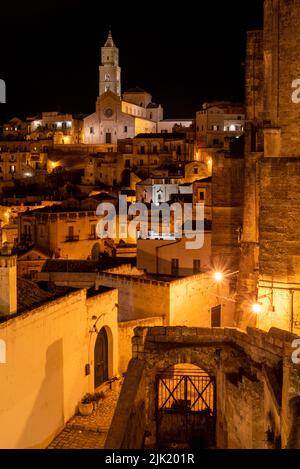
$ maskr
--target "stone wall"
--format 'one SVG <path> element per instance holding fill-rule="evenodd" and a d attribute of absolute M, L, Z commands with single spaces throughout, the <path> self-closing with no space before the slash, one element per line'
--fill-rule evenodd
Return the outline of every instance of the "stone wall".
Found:
<path fill-rule="evenodd" d="M 130 450 L 143 448 L 144 444 L 145 428 L 145 381 L 144 364 L 142 360 L 132 359 L 129 365 L 125 381 L 123 385 L 111 425 L 105 443 L 105 449 L 130 449 Z"/>
<path fill-rule="evenodd" d="M 169 325 L 174 326 L 203 327 L 212 327 L 212 308 L 221 305 L 221 327 L 234 326 L 234 302 L 227 299 L 230 298 L 230 286 L 228 282 L 224 280 L 221 284 L 217 284 L 213 279 L 210 272 L 200 274 L 176 280 L 170 283 L 169 290 L 170 301 L 169 314 Z"/>
<path fill-rule="evenodd" d="M 157 317 L 150 318 L 149 318 L 130 321 L 118 322 L 119 358 L 119 373 L 123 373 L 126 372 L 129 363 L 132 357 L 132 339 L 134 335 L 134 329 L 137 327 L 144 327 L 163 326 L 163 318 Z"/>
<path fill-rule="evenodd" d="M 85 393 L 94 391 L 94 350 L 97 334 L 93 327 L 97 320 L 97 330 L 104 326 L 108 332 L 109 348 L 109 377 L 118 375 L 118 338 L 116 301 L 118 292 L 114 290 L 86 299 L 86 290 L 79 290 L 24 313 L 0 324 L 0 338 L 6 345 L 6 363 L 0 363 L 1 398 L 0 403 L 0 448 L 11 449 L 45 448 L 74 414 L 78 403 Z M 86 373 L 88 364 L 91 372 Z"/>
<path fill-rule="evenodd" d="M 265 91 L 264 102 L 265 120 L 270 121 L 271 126 L 281 128 L 281 146 L 280 157 L 300 156 L 299 115 L 300 104 L 295 104 L 292 100 L 292 94 L 294 90 L 292 86 L 293 81 L 299 78 L 300 28 L 300 2 L 297 0 L 265 0 L 264 5 L 264 48 L 265 66 L 264 85 Z"/>
<path fill-rule="evenodd" d="M 122 275 L 106 273 L 99 273 L 96 281 L 96 285 L 101 285 L 118 289 L 119 294 L 118 307 L 119 305 L 118 322 L 137 320 L 135 319 L 145 319 L 151 317 L 164 317 L 164 321 L 168 321 L 169 313 L 169 284 L 165 282 L 148 279 L 137 276 Z"/>
<path fill-rule="evenodd" d="M 300 150 L 298 158 L 265 158 L 260 161 L 260 216 L 259 220 L 260 242 L 260 271 L 265 277 L 273 278 L 277 281 L 296 283 L 299 281 L 300 273 L 300 226 L 299 222 L 300 216 Z"/>
<path fill-rule="evenodd" d="M 7 343 L 7 363 L 0 365 L 1 398 L 0 407 L 0 448 L 20 448 L 45 447 L 73 414 L 78 401 L 89 388 L 89 378 L 84 375 L 84 367 L 87 360 L 87 318 L 85 304 L 85 291 L 80 291 L 41 307 L 31 312 L 10 320 L 0 325 L 0 337 Z"/>
<path fill-rule="evenodd" d="M 242 157 L 231 157 L 223 152 L 217 152 L 213 158 L 212 208 L 212 265 L 219 270 L 227 270 L 232 272 L 238 270 L 239 258 L 239 231 L 242 225 L 243 207 L 243 200 L 244 162 Z"/>
<path fill-rule="evenodd" d="M 126 415 L 127 421 L 136 405 L 136 394 L 131 387 L 134 379 L 139 390 L 143 374 L 143 385 L 145 412 L 145 421 L 138 416 L 138 431 L 142 433 L 147 432 L 146 447 L 156 447 L 156 411 L 157 375 L 171 366 L 180 363 L 196 365 L 216 378 L 216 406 L 217 418 L 216 439 L 218 448 L 263 448 L 274 447 L 282 439 L 282 447 L 286 447 L 289 437 L 297 424 L 297 406 L 290 405 L 300 394 L 300 369 L 292 361 L 292 342 L 296 336 L 274 328 L 268 333 L 249 327 L 247 333 L 237 329 L 229 328 L 221 329 L 173 327 L 155 327 L 150 329 L 144 328 L 136 328 L 133 340 L 133 358 L 125 378 L 124 389 L 131 390 L 132 396 L 124 393 L 119 402 L 114 421 L 116 425 L 117 414 Z M 113 440 L 114 444 L 107 447 L 122 448 L 126 429 L 126 439 L 136 441 L 136 432 L 134 427 L 129 431 L 127 425 L 123 425 L 117 440 Z M 138 380 L 135 372 L 139 360 L 141 362 Z M 269 431 L 274 433 L 273 437 L 268 439 Z M 294 448 L 298 444 L 293 439 Z M 142 420 L 145 426 L 141 428 Z"/>
<path fill-rule="evenodd" d="M 234 301 L 227 301 L 230 296 L 230 286 L 227 281 L 218 286 L 214 281 L 210 273 L 204 273 L 173 280 L 169 279 L 159 280 L 160 277 L 147 278 L 143 277 L 120 275 L 105 273 L 99 273 L 96 284 L 117 288 L 119 292 L 119 314 L 117 319 L 121 322 L 152 318 L 163 318 L 164 325 L 198 326 L 211 327 L 211 308 L 221 305 L 221 325 L 226 326 L 234 326 Z"/>

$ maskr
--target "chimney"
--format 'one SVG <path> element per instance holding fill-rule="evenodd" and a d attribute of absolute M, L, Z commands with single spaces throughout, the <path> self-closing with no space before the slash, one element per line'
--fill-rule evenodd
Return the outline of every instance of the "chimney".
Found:
<path fill-rule="evenodd" d="M 0 250 L 0 315 L 10 315 L 16 313 L 17 309 L 17 260 L 16 256 L 12 255 L 10 250 L 6 246 Z"/>

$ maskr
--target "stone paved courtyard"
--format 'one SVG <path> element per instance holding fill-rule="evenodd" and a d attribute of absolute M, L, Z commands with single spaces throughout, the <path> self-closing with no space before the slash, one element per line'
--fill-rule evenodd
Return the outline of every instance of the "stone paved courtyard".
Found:
<path fill-rule="evenodd" d="M 98 406 L 93 412 L 92 416 L 86 416 L 76 415 L 72 417 L 60 434 L 52 441 L 48 448 L 49 449 L 100 449 L 104 447 L 106 436 L 111 423 L 114 412 L 121 388 L 121 382 L 117 382 L 112 390 L 107 390 L 105 393 L 105 398 L 99 402 Z"/>

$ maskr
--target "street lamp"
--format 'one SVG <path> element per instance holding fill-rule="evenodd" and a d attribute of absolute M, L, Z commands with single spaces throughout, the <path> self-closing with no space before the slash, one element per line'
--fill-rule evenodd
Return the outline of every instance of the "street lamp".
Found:
<path fill-rule="evenodd" d="M 224 276 L 224 274 L 222 272 L 218 271 L 219 272 L 214 272 L 213 277 L 216 282 L 221 282 L 223 280 Z"/>
<path fill-rule="evenodd" d="M 252 305 L 252 312 L 256 314 L 260 314 L 262 311 L 262 305 L 260 303 L 256 303 Z"/>

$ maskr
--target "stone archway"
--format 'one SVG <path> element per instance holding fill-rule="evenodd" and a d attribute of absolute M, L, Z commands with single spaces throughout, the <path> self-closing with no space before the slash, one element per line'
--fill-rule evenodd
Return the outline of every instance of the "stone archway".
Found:
<path fill-rule="evenodd" d="M 202 369 L 195 365 L 182 363 L 169 367 L 157 376 L 156 432 L 156 443 L 157 447 L 162 448 L 178 447 L 185 448 L 210 448 L 215 446 L 216 397 L 215 390 L 215 377 Z"/>
<path fill-rule="evenodd" d="M 164 350 L 160 349 L 159 354 L 153 353 L 151 363 L 155 366 L 149 366 L 147 369 L 147 413 L 146 417 L 148 430 L 151 434 L 151 439 L 156 447 L 159 437 L 158 431 L 157 410 L 158 388 L 158 377 L 167 370 L 175 369 L 181 366 L 192 368 L 200 370 L 207 376 L 212 376 L 214 389 L 213 428 L 214 437 L 215 436 L 218 417 L 217 412 L 218 407 L 216 390 L 218 378 L 218 366 L 219 358 L 215 348 L 208 347 L 200 348 L 197 351 L 192 348 L 175 346 Z M 215 441 L 209 441 L 206 446 L 213 446 Z M 200 411 L 206 409 L 198 409 Z M 190 439 L 193 439 L 192 434 Z"/>
<path fill-rule="evenodd" d="M 99 260 L 100 252 L 100 245 L 99 243 L 95 243 L 92 248 L 91 253 L 91 258 L 93 261 L 97 261 Z"/>

